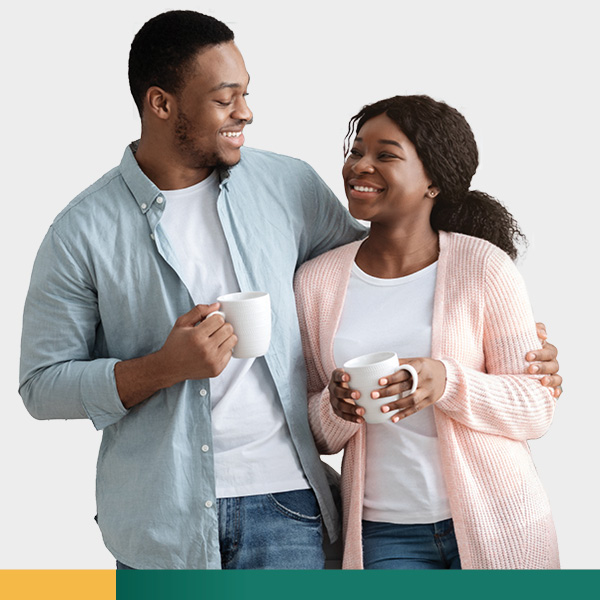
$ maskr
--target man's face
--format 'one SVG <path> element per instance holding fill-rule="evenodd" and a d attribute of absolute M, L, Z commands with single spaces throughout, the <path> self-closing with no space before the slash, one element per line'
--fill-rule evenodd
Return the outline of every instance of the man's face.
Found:
<path fill-rule="evenodd" d="M 177 96 L 177 110 L 173 128 L 174 144 L 183 165 L 193 169 L 234 166 L 240 159 L 240 149 L 244 142 L 243 127 L 252 120 L 252 113 L 246 103 L 247 90 L 249 79 L 242 56 L 235 44 L 231 42 L 212 47 L 199 53 L 195 62 L 195 70 L 188 76 L 182 89 Z"/>

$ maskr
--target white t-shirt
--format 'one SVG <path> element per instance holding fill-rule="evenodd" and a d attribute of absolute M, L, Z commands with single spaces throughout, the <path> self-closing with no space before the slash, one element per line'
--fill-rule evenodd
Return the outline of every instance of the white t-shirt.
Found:
<path fill-rule="evenodd" d="M 212 425 L 217 497 L 232 497 L 281 492 L 309 487 L 294 449 L 276 389 L 264 359 L 232 359 L 220 375 L 210 379 L 212 410 Z M 160 224 L 180 265 L 180 275 L 196 304 L 211 304 L 222 294 L 240 291 L 227 243 L 217 212 L 217 200 L 219 193 L 218 175 L 215 170 L 208 178 L 189 188 L 162 192 L 166 200 L 165 210 Z"/>
<path fill-rule="evenodd" d="M 432 405 L 395 424 L 390 421 L 383 424 L 367 425 L 366 474 L 363 518 L 367 520 L 400 524 L 433 523 L 451 517 L 447 493 L 441 467 L 437 434 Z M 354 263 L 341 319 L 334 343 L 334 354 L 336 365 L 341 367 L 345 361 L 363 354 L 380 351 L 395 351 L 399 358 L 426 357 L 431 356 L 431 339 L 434 295 L 437 271 L 437 262 L 420 271 L 405 277 L 390 279 L 375 278 L 365 273 Z"/>

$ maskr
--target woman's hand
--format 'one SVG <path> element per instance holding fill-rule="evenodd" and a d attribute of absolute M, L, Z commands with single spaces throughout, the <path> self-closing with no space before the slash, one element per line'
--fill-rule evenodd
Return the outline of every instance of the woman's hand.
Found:
<path fill-rule="evenodd" d="M 444 393 L 446 381 L 446 368 L 441 361 L 428 358 L 401 359 L 399 364 L 410 364 L 415 368 L 418 374 L 418 386 L 414 393 L 404 398 L 382 405 L 381 409 L 383 413 L 398 409 L 402 411 L 392 416 L 391 421 L 395 423 L 438 401 Z M 412 376 L 405 370 L 401 370 L 391 376 L 379 380 L 380 385 L 385 386 L 380 390 L 376 391 L 371 394 L 373 398 L 383 398 L 404 393 L 412 388 Z"/>
<path fill-rule="evenodd" d="M 365 422 L 363 417 L 365 412 L 364 408 L 357 406 L 353 401 L 361 396 L 358 391 L 350 389 L 348 383 L 350 379 L 349 375 L 342 369 L 338 368 L 333 371 L 328 388 L 333 412 L 338 416 L 348 421 L 361 424 Z"/>

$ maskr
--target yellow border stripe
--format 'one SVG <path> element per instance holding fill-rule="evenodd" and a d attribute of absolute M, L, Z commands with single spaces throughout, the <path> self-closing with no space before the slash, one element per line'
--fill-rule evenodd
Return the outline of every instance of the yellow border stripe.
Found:
<path fill-rule="evenodd" d="M 115 571 L 109 570 L 0 570 L 0 597 L 4 600 L 28 600 L 32 599 L 55 600 L 116 600 L 116 580 Z"/>

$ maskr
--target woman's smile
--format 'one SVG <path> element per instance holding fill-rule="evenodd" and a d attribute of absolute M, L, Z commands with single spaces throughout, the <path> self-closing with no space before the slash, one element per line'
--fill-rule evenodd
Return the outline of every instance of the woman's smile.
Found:
<path fill-rule="evenodd" d="M 348 190 L 347 194 L 359 200 L 364 199 L 369 199 L 373 198 L 385 190 L 385 188 L 368 181 L 363 181 L 359 179 L 352 179 L 347 182 Z"/>

